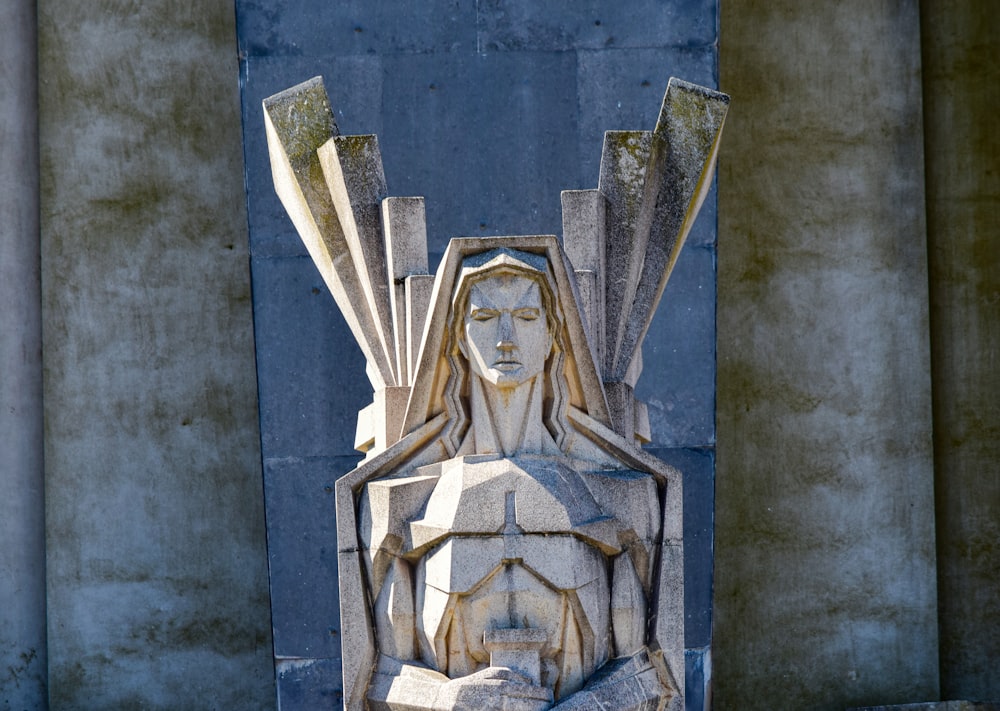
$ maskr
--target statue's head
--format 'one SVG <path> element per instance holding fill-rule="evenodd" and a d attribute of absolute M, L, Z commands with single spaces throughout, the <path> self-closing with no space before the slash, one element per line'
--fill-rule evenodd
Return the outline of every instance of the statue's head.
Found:
<path fill-rule="evenodd" d="M 546 419 L 557 437 L 564 427 L 550 421 L 561 419 L 566 390 L 562 368 L 563 352 L 561 340 L 562 316 L 551 268 L 546 256 L 509 248 L 499 248 L 467 257 L 463 260 L 453 293 L 450 318 L 448 355 L 452 370 L 448 398 L 452 403 L 458 431 L 463 429 L 465 412 L 460 400 L 468 391 L 470 377 L 479 377 L 484 386 L 504 390 L 517 388 L 541 376 L 545 378 Z"/>
<path fill-rule="evenodd" d="M 469 369 L 486 384 L 502 389 L 512 389 L 529 382 L 542 373 L 551 354 L 560 318 L 547 261 L 544 257 L 514 250 L 494 250 L 465 260 L 453 300 L 453 330 L 455 346 L 468 363 Z"/>

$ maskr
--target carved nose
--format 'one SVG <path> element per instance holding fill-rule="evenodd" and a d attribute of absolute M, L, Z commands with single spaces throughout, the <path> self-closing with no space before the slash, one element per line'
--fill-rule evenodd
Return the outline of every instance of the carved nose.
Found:
<path fill-rule="evenodd" d="M 497 348 L 501 350 L 513 350 L 515 347 L 513 330 L 514 331 L 512 315 L 507 312 L 502 312 L 499 319 L 498 330 L 498 339 Z"/>

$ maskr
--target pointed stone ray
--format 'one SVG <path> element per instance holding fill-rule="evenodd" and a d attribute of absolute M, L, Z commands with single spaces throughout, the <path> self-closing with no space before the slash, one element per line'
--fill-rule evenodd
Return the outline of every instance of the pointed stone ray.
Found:
<path fill-rule="evenodd" d="M 416 371 L 420 347 L 430 307 L 430 301 L 434 283 L 434 276 L 417 274 L 405 278 L 405 299 L 407 342 L 407 357 L 410 385 L 412 385 Z"/>
<path fill-rule="evenodd" d="M 334 136 L 317 150 L 320 163 L 363 293 L 373 317 L 375 333 L 383 356 L 389 361 L 392 378 L 387 384 L 395 385 L 400 383 L 396 369 L 395 337 L 390 304 L 390 288 L 381 218 L 381 202 L 387 191 L 377 137 L 373 135 Z"/>
<path fill-rule="evenodd" d="M 610 380 L 624 328 L 624 322 L 633 301 L 635 289 L 638 282 L 655 205 L 655 187 L 647 176 L 653 135 L 648 131 L 609 131 L 605 133 L 598 189 L 607 199 L 606 228 L 605 325 L 605 348 L 602 369 L 603 380 Z"/>
<path fill-rule="evenodd" d="M 407 278 L 416 275 L 429 275 L 426 229 L 425 205 L 423 197 L 390 197 L 382 201 L 382 216 L 384 229 L 392 316 L 395 330 L 395 342 L 398 379 L 401 384 L 410 385 L 412 376 L 408 352 L 417 346 L 411 347 L 407 324 L 410 316 L 407 310 L 406 285 Z"/>
<path fill-rule="evenodd" d="M 651 183 L 654 179 L 657 186 L 654 218 L 631 308 L 622 323 L 623 330 L 611 376 L 612 380 L 626 379 L 634 386 L 640 369 L 631 367 L 646 334 L 678 255 L 711 186 L 721 134 L 729 102 L 728 95 L 671 77 L 654 133 L 649 172 Z"/>
<path fill-rule="evenodd" d="M 393 384 L 392 370 L 375 337 L 375 325 L 370 308 L 365 301 L 319 161 L 316 150 L 339 132 L 321 78 L 317 77 L 263 100 L 266 133 L 275 190 L 366 358 L 368 375 L 375 390 Z"/>
<path fill-rule="evenodd" d="M 598 364 L 604 364 L 604 331 L 606 290 L 605 286 L 606 264 L 606 200 L 599 190 L 568 190 L 561 193 L 561 199 L 564 249 L 574 268 L 586 315 L 585 326 L 591 349 Z"/>

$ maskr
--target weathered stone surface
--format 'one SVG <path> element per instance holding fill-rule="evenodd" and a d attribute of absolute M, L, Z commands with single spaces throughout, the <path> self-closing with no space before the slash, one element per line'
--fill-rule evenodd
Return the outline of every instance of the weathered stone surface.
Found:
<path fill-rule="evenodd" d="M 391 311 L 390 294 L 393 284 L 387 281 L 386 249 L 381 220 L 381 203 L 387 192 L 381 158 L 376 135 L 362 136 L 334 136 L 315 150 L 350 253 L 349 263 L 353 262 L 360 286 L 364 294 L 378 340 L 379 356 L 388 362 L 390 378 L 382 384 L 389 386 L 402 384 L 397 371 L 394 326 Z"/>
<path fill-rule="evenodd" d="M 644 592 L 642 582 L 637 575 L 633 561 L 629 556 L 618 556 L 614 562 L 613 578 L 615 582 L 611 603 L 612 613 L 612 624 L 615 652 L 616 656 L 629 656 L 642 648 L 645 637 L 648 605 Z"/>
<path fill-rule="evenodd" d="M 53 708 L 273 708 L 274 688 L 246 230 L 232 3 L 213 1 L 181 7 L 171 0 L 154 0 L 127 6 L 38 1 L 39 117 L 45 443 L 49 702 Z"/>
<path fill-rule="evenodd" d="M 306 248 L 289 218 L 274 188 L 266 133 L 247 130 L 250 122 L 257 128 L 264 119 L 262 102 L 292 85 L 314 77 L 321 69 L 326 76 L 338 76 L 338 83 L 326 88 L 332 108 L 344 106 L 348 100 L 353 112 L 349 115 L 339 115 L 334 118 L 342 132 L 381 132 L 382 125 L 379 113 L 382 97 L 382 63 L 378 56 L 337 57 L 319 61 L 315 58 L 290 56 L 272 57 L 250 57 L 245 60 L 249 77 L 242 87 L 244 120 L 245 176 L 250 234 L 250 251 L 254 258 L 291 258 L 308 255 Z M 357 117 L 355 111 L 369 122 L 355 130 L 350 120 Z"/>
<path fill-rule="evenodd" d="M 995 119 L 1000 107 L 1000 65 L 987 59 L 1000 54 L 1000 36 L 992 29 L 1000 25 L 1000 5 L 984 0 L 956 5 L 940 0 L 925 0 L 920 3 L 922 92 L 926 179 L 931 361 L 933 382 L 936 540 L 942 698 L 1000 699 L 1000 489 L 1000 369 L 995 358 L 1000 349 L 1000 140 Z"/>
<path fill-rule="evenodd" d="M 729 97 L 672 79 L 654 132 L 607 132 L 599 188 L 608 200 L 607 274 L 605 351 L 601 369 L 605 380 L 634 386 L 641 368 L 632 367 L 637 348 L 644 336 L 676 259 L 711 183 L 719 139 Z"/>
<path fill-rule="evenodd" d="M 489 655 L 489 667 L 508 669 L 526 676 L 536 686 L 541 684 L 540 652 L 547 642 L 547 635 L 544 630 L 528 628 L 510 628 L 485 630 L 483 644 Z"/>
<path fill-rule="evenodd" d="M 428 313 L 434 281 L 433 277 L 429 275 L 412 275 L 405 278 L 406 327 L 408 371 L 412 380 L 419 358 L 419 351 L 422 340 L 426 317 Z"/>
<path fill-rule="evenodd" d="M 599 189 L 607 200 L 606 285 L 605 341 L 606 347 L 604 359 L 601 365 L 604 378 L 611 381 L 615 371 L 619 334 L 632 304 L 641 269 L 653 217 L 655 196 L 645 194 L 647 170 L 651 157 L 653 137 L 651 131 L 608 131 L 605 135 Z"/>
<path fill-rule="evenodd" d="M 373 402 L 359 412 L 354 446 L 356 450 L 363 452 L 375 452 L 383 450 L 390 445 L 395 443 L 399 438 L 403 422 L 403 418 L 410 391 L 409 387 L 392 386 L 375 390 Z"/>
<path fill-rule="evenodd" d="M 597 363 L 603 363 L 605 338 L 604 328 L 606 308 L 606 286 L 604 280 L 606 272 L 606 199 L 599 190 L 563 191 L 561 195 L 563 222 L 563 243 L 576 274 L 588 338 Z"/>
<path fill-rule="evenodd" d="M 720 162 L 719 356 L 718 451 L 714 705 L 748 711 L 790 708 L 841 709 L 869 700 L 939 699 L 931 400 L 922 170 L 924 138 L 921 131 L 920 31 L 917 5 L 798 3 L 789 0 L 752 7 L 723 3 L 722 83 L 746 93 L 726 130 L 725 159 Z"/>
<path fill-rule="evenodd" d="M 636 430 L 633 388 L 642 370 L 641 345 L 679 253 L 701 205 L 710 188 L 721 129 L 728 106 L 728 96 L 672 79 L 654 132 L 610 131 L 605 134 L 599 189 L 606 199 L 605 316 L 601 366 L 603 379 L 615 389 L 612 419 L 617 432 L 632 438 Z M 641 419 L 639 429 L 645 432 L 649 426 Z"/>
<path fill-rule="evenodd" d="M 723 124 L 728 108 L 729 96 L 690 83 L 671 79 L 652 137 L 651 155 L 644 187 L 644 203 L 649 200 L 652 213 L 648 236 L 642 240 L 636 233 L 631 249 L 645 243 L 639 274 L 635 275 L 635 284 L 631 304 L 618 328 L 615 361 L 607 378 L 613 380 L 623 378 L 634 386 L 642 366 L 637 368 L 633 359 L 641 356 L 641 346 L 675 263 L 712 184 Z"/>

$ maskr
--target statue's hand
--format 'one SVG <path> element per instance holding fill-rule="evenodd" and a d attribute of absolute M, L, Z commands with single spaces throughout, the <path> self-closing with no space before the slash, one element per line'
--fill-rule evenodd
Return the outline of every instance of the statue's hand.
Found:
<path fill-rule="evenodd" d="M 529 677 L 505 668 L 491 667 L 470 675 L 449 681 L 441 686 L 436 698 L 434 706 L 435 711 L 547 711 L 553 703 L 553 692 L 547 688 L 533 684 Z"/>

